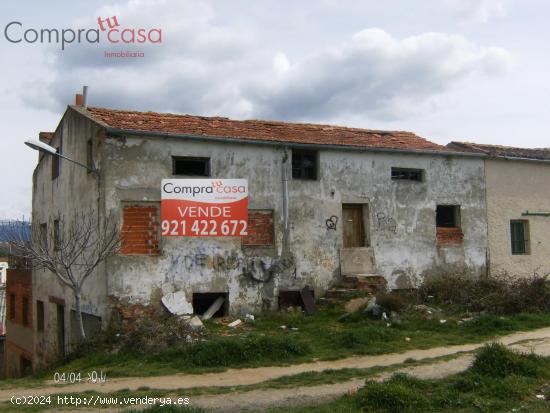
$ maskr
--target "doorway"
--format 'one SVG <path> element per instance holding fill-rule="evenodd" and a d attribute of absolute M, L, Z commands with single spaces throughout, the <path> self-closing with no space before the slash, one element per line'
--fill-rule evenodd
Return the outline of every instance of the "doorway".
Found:
<path fill-rule="evenodd" d="M 364 211 L 368 210 L 368 206 L 361 204 L 342 204 L 343 232 L 343 248 L 353 248 L 368 247 L 368 238 L 365 232 L 365 222 L 364 218 L 369 215 Z"/>
<path fill-rule="evenodd" d="M 194 313 L 201 315 L 205 313 L 216 300 L 220 297 L 224 299 L 222 306 L 215 312 L 213 316 L 214 318 L 227 316 L 229 311 L 229 306 L 228 293 L 222 292 L 219 293 L 213 292 L 209 293 L 193 293 L 192 303 Z"/>

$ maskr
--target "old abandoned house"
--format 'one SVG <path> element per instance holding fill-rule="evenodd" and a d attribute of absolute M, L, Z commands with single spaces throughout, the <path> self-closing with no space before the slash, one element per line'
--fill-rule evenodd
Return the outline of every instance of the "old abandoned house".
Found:
<path fill-rule="evenodd" d="M 544 275 L 550 273 L 550 148 L 532 149 L 459 142 L 452 142 L 446 146 L 452 149 L 485 154 L 485 174 L 487 197 L 488 235 L 488 266 L 492 275 L 506 273 L 512 276 L 527 276 L 535 274 Z"/>
<path fill-rule="evenodd" d="M 318 298 L 343 275 L 382 276 L 391 288 L 412 288 L 425 277 L 459 272 L 474 275 L 486 274 L 487 226 L 483 154 L 457 151 L 425 140 L 410 132 L 387 132 L 321 125 L 260 121 L 238 121 L 221 118 L 113 110 L 69 105 L 54 134 L 41 133 L 41 139 L 70 158 L 98 168 L 98 175 L 56 157 L 41 155 L 33 176 L 33 222 L 45 225 L 45 231 L 54 231 L 48 224 L 73 211 L 92 211 L 102 217 L 112 214 L 119 220 L 122 231 L 129 234 L 119 255 L 109 259 L 85 285 L 83 308 L 87 327 L 107 324 L 113 300 L 159 306 L 162 295 L 182 291 L 199 314 L 221 295 L 227 305 L 219 311 L 234 313 L 277 308 L 279 295 L 309 285 Z M 159 224 L 161 179 L 176 177 L 248 179 L 249 193 L 249 234 L 245 237 L 161 237 Z M 45 271 L 33 271 L 34 356 L 37 367 L 65 353 L 74 339 L 74 306 L 72 294 Z M 285 241 L 289 254 L 280 261 Z"/>

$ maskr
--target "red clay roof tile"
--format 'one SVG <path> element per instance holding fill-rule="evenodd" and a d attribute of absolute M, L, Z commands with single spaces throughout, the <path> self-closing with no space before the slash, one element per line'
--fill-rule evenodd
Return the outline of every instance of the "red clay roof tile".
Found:
<path fill-rule="evenodd" d="M 410 132 L 398 131 L 385 131 L 362 129 L 328 125 L 255 120 L 233 120 L 221 117 L 209 117 L 149 112 L 141 112 L 88 107 L 87 114 L 93 119 L 109 127 L 129 131 L 150 132 L 197 136 L 231 138 L 258 141 L 284 142 L 298 144 L 330 145 L 423 151 L 453 152 L 453 150 L 429 141 Z"/>
<path fill-rule="evenodd" d="M 490 145 L 467 142 L 459 142 L 453 141 L 447 145 L 448 148 L 453 150 L 465 152 L 484 154 L 491 157 L 504 157 L 519 158 L 539 160 L 550 160 L 550 148 L 521 148 L 496 145 Z"/>

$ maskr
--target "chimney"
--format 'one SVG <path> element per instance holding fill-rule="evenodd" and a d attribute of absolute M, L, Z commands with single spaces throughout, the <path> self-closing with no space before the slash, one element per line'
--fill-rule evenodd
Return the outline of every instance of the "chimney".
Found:
<path fill-rule="evenodd" d="M 83 86 L 83 88 L 82 93 L 77 93 L 75 99 L 75 105 L 78 106 L 85 108 L 87 107 L 88 87 L 89 86 Z"/>
<path fill-rule="evenodd" d="M 88 86 L 83 86 L 83 90 L 82 94 L 83 98 L 82 105 L 86 110 L 87 106 L 88 90 Z"/>

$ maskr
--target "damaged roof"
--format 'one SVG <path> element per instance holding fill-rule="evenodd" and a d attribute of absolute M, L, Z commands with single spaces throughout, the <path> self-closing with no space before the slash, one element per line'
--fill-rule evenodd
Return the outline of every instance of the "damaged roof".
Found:
<path fill-rule="evenodd" d="M 550 160 L 550 148 L 522 148 L 494 145 L 490 145 L 467 142 L 461 142 L 453 141 L 446 146 L 449 148 L 458 151 L 482 154 L 492 157 L 517 158 L 537 160 Z"/>
<path fill-rule="evenodd" d="M 329 145 L 427 152 L 436 152 L 451 153 L 456 151 L 450 148 L 429 141 L 411 132 L 399 131 L 382 131 L 317 124 L 254 120 L 233 120 L 222 117 L 209 117 L 164 113 L 117 110 L 92 107 L 84 108 L 71 106 L 76 110 L 106 127 L 122 131 L 182 136 L 221 138 L 232 138 L 238 140 L 262 141 L 295 144 Z"/>

